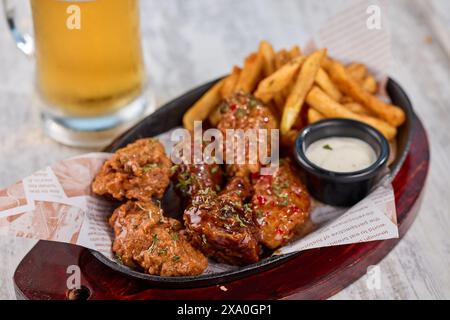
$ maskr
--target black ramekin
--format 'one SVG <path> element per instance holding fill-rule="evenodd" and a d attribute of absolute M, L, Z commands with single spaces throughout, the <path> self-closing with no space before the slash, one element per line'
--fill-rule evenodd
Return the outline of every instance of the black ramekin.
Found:
<path fill-rule="evenodd" d="M 329 205 L 345 207 L 352 206 L 367 196 L 380 177 L 385 171 L 389 157 L 389 146 L 388 142 L 380 132 L 370 126 L 357 121 L 346 119 L 328 119 L 316 123 L 305 128 L 298 136 L 295 145 L 295 155 L 300 166 L 304 169 L 307 187 L 311 195 L 318 200 Z M 305 152 L 309 145 L 318 140 L 329 137 L 349 137 L 361 139 L 369 144 L 374 150 L 377 156 L 377 160 L 370 167 L 356 172 L 344 173 L 333 172 L 319 167 L 311 162 L 306 156 Z"/>

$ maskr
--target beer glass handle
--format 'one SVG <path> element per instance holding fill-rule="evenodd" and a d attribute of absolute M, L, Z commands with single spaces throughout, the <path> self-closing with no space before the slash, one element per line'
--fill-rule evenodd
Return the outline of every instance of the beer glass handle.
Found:
<path fill-rule="evenodd" d="M 8 26 L 19 50 L 23 52 L 26 56 L 31 57 L 34 53 L 34 47 L 33 38 L 29 34 L 21 32 L 17 27 L 16 18 L 16 9 L 13 3 L 13 1 L 9 0 L 2 0 L 4 10 Z"/>

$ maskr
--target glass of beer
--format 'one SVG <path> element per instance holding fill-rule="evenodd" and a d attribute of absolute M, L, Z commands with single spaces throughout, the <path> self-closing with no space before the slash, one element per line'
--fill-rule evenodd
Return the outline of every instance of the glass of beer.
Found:
<path fill-rule="evenodd" d="M 34 38 L 18 30 L 15 14 L 14 0 L 3 0 L 7 21 L 19 49 L 36 60 L 36 68 L 35 85 L 42 116 L 44 130 L 52 138 L 66 145 L 96 147 L 109 143 L 112 138 L 151 111 L 153 104 L 147 82 L 142 52 L 139 19 L 139 0 L 30 0 L 33 22 Z"/>

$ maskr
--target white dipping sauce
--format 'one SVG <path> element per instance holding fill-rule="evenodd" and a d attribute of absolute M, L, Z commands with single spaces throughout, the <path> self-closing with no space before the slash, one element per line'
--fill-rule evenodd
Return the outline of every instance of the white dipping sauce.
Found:
<path fill-rule="evenodd" d="M 329 171 L 343 173 L 356 172 L 368 168 L 376 161 L 377 157 L 373 148 L 366 142 L 357 138 L 343 137 L 331 137 L 316 141 L 309 146 L 306 151 L 306 156 L 311 162 L 320 167 Z"/>

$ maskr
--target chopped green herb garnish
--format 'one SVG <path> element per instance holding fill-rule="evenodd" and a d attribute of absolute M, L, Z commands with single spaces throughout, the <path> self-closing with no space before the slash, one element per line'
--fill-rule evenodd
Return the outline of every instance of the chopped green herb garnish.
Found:
<path fill-rule="evenodd" d="M 289 187 L 289 185 L 288 181 L 281 181 L 278 176 L 275 180 L 275 181 L 272 186 L 272 190 L 274 191 L 275 195 L 280 196 L 283 190 L 284 189 Z"/>
<path fill-rule="evenodd" d="M 251 97 L 250 96 L 248 104 L 251 109 L 259 105 L 259 104 L 258 100 L 255 99 Z M 273 83 L 269 84 L 269 87 L 271 84 Z"/>
<path fill-rule="evenodd" d="M 158 167 L 158 164 L 154 163 L 150 163 L 143 166 L 144 173 L 145 172 L 146 172 L 150 170 Z"/>
<path fill-rule="evenodd" d="M 173 233 L 172 232 L 171 237 L 173 241 L 178 241 L 179 237 L 178 233 Z"/>
<path fill-rule="evenodd" d="M 246 225 L 239 215 L 234 216 L 236 217 L 236 219 L 239 223 L 239 224 L 241 227 L 245 227 Z"/>
<path fill-rule="evenodd" d="M 229 107 L 228 104 L 224 103 L 221 103 L 223 104 L 219 107 L 220 113 L 222 113 L 223 114 L 228 112 L 229 111 Z"/>
<path fill-rule="evenodd" d="M 193 181 L 193 177 L 188 174 L 188 177 L 184 176 L 186 175 L 181 175 L 180 180 L 176 186 L 176 188 L 182 190 L 180 191 L 187 192 L 189 188 Z"/>
<path fill-rule="evenodd" d="M 179 165 L 173 165 L 170 169 L 171 175 L 175 174 L 179 167 Z"/>
<path fill-rule="evenodd" d="M 168 251 L 168 250 L 167 248 L 163 248 L 159 250 L 157 254 L 158 254 L 158 256 L 166 255 Z"/>
<path fill-rule="evenodd" d="M 212 191 L 210 187 L 208 187 L 202 190 L 199 190 L 198 194 L 204 196 L 209 196 L 207 195 L 211 194 Z"/>
<path fill-rule="evenodd" d="M 242 208 L 243 206 L 241 202 L 239 201 L 235 201 L 230 203 L 236 208 Z"/>
<path fill-rule="evenodd" d="M 152 239 L 152 243 L 150 247 L 149 246 L 148 251 L 153 252 L 155 248 L 155 247 L 159 240 L 157 234 L 153 234 Z"/>
<path fill-rule="evenodd" d="M 273 184 L 272 187 L 273 192 L 274 190 L 275 195 L 279 196 L 280 195 L 282 191 L 282 187 L 281 186 L 277 184 Z"/>
<path fill-rule="evenodd" d="M 284 206 L 288 206 L 289 204 L 289 195 L 286 193 L 282 193 L 284 194 L 279 195 L 279 198 L 283 199 L 280 203 L 280 205 Z"/>
<path fill-rule="evenodd" d="M 251 212 L 252 210 L 251 204 L 247 204 L 249 203 L 245 204 L 244 205 L 244 212 L 247 213 Z"/>
<path fill-rule="evenodd" d="M 328 144 L 327 144 L 323 146 L 324 149 L 329 150 L 333 150 L 331 146 Z"/>
<path fill-rule="evenodd" d="M 236 111 L 237 118 L 238 117 L 240 118 L 245 116 L 247 115 L 247 111 L 246 110 L 242 108 L 238 108 Z"/>
<path fill-rule="evenodd" d="M 176 255 L 174 256 L 172 257 L 174 258 L 172 258 L 174 262 L 176 262 L 180 260 L 180 256 Z"/>
<path fill-rule="evenodd" d="M 224 206 L 220 208 L 221 213 L 225 216 L 229 216 L 230 214 L 234 213 L 235 210 L 234 209 L 231 205 L 227 204 L 224 205 Z"/>
<path fill-rule="evenodd" d="M 218 171 L 218 167 L 217 166 L 213 166 L 215 167 L 212 167 L 211 172 L 212 173 L 214 174 L 215 173 Z"/>

